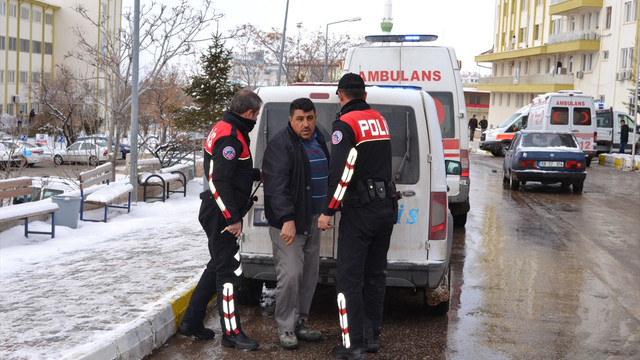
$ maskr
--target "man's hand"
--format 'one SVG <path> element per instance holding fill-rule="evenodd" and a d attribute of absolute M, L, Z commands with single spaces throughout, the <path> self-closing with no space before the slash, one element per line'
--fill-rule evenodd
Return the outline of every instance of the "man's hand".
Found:
<path fill-rule="evenodd" d="M 285 243 L 287 246 L 293 243 L 296 233 L 295 224 L 294 220 L 289 220 L 291 221 L 288 221 L 283 224 L 282 229 L 280 233 L 281 238 L 285 241 Z"/>
<path fill-rule="evenodd" d="M 321 214 L 318 219 L 318 228 L 324 230 L 333 228 L 331 224 L 330 223 L 332 217 L 327 215 Z"/>
<path fill-rule="evenodd" d="M 225 229 L 236 237 L 238 237 L 241 235 L 242 231 L 242 223 L 241 221 L 231 225 L 228 225 Z"/>

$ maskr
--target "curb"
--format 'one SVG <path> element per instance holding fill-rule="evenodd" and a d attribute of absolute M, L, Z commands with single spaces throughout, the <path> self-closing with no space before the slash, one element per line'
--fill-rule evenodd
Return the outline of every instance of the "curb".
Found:
<path fill-rule="evenodd" d="M 627 169 L 632 168 L 636 169 L 640 168 L 640 156 L 635 156 L 635 167 L 632 161 L 632 156 L 628 154 L 600 154 L 598 164 L 600 165 L 622 169 Z"/>
<path fill-rule="evenodd" d="M 131 325 L 129 329 L 113 335 L 117 336 L 101 343 L 89 345 L 65 358 L 70 359 L 95 360 L 134 359 L 140 359 L 150 354 L 156 349 L 163 345 L 176 333 L 200 276 L 197 276 L 185 286 L 187 290 L 178 290 L 176 294 L 172 296 L 168 303 L 158 304 Z"/>

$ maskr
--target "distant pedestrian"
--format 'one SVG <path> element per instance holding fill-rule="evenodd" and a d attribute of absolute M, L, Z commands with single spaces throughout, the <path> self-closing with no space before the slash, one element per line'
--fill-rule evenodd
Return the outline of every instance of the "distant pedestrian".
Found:
<path fill-rule="evenodd" d="M 475 114 L 473 114 L 472 118 L 469 120 L 468 125 L 468 126 L 470 130 L 470 141 L 473 141 L 474 139 L 475 130 L 478 128 L 478 121 Z"/>
<path fill-rule="evenodd" d="M 36 115 L 35 111 L 33 108 L 30 112 L 29 116 L 29 120 L 28 124 L 30 125 L 32 124 L 34 119 Z"/>
<path fill-rule="evenodd" d="M 625 120 L 621 120 L 620 123 L 620 146 L 619 153 L 624 153 L 628 142 L 629 128 L 627 124 L 626 126 Z"/>
<path fill-rule="evenodd" d="M 20 132 L 22 127 L 23 116 L 23 112 L 21 110 L 17 118 L 17 131 Z"/>
<path fill-rule="evenodd" d="M 481 129 L 482 134 L 483 133 L 487 130 L 488 126 L 488 119 L 487 121 L 486 116 L 483 116 L 482 120 L 479 121 L 479 125 Z"/>

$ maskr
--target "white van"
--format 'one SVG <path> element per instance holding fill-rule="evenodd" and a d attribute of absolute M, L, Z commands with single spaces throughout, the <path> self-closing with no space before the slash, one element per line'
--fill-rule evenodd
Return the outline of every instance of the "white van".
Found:
<path fill-rule="evenodd" d="M 449 306 L 449 262 L 451 251 L 453 228 L 451 214 L 447 207 L 447 195 L 446 168 L 449 172 L 460 174 L 461 168 L 459 161 L 445 161 L 435 102 L 426 92 L 415 89 L 397 89 L 368 86 L 367 90 L 367 102 L 384 116 L 390 129 L 392 148 L 392 168 L 396 186 L 403 196 L 399 203 L 399 212 L 388 253 L 387 285 L 424 291 L 426 308 L 439 313 L 447 313 Z M 290 102 L 297 98 L 308 97 L 315 103 L 317 115 L 316 126 L 326 137 L 329 149 L 332 124 L 340 108 L 335 85 L 296 85 L 283 87 L 265 87 L 255 90 L 264 102 L 255 127 L 251 134 L 251 151 L 254 156 L 254 167 L 261 167 L 263 156 L 268 140 L 288 124 Z M 246 301 L 259 295 L 263 282 L 274 282 L 276 278 L 272 255 L 272 246 L 264 213 L 264 202 L 261 186 L 256 193 L 258 199 L 244 220 L 243 234 L 240 239 L 241 253 L 245 283 L 240 298 Z M 319 283 L 335 285 L 338 228 L 340 212 L 334 216 L 334 229 L 322 232 L 320 256 L 321 257 Z"/>
<path fill-rule="evenodd" d="M 526 105 L 513 114 L 494 129 L 486 130 L 481 136 L 481 141 L 479 145 L 479 148 L 486 151 L 490 151 L 493 156 L 504 156 L 509 146 L 517 131 L 521 130 L 526 125 L 529 114 L 529 109 L 530 105 Z"/>
<path fill-rule="evenodd" d="M 533 99 L 529 111 L 529 115 L 526 127 L 528 129 L 538 129 L 558 131 L 568 131 L 573 133 L 579 142 L 585 156 L 587 166 L 589 166 L 593 157 L 596 155 L 596 141 L 597 125 L 595 119 L 596 112 L 595 111 L 594 100 L 592 96 L 583 94 L 581 91 L 561 91 L 554 93 L 548 93 L 540 95 Z"/>
<path fill-rule="evenodd" d="M 628 125 L 630 130 L 634 128 L 634 121 L 627 113 L 612 109 L 609 105 L 596 100 L 597 134 L 597 153 L 607 153 L 618 152 L 620 147 L 620 121 L 624 120 L 626 125 Z M 630 133 L 628 143 L 624 151 L 630 153 L 632 149 L 633 133 Z M 640 129 L 636 128 L 636 133 L 640 135 Z M 636 136 L 636 140 L 640 141 L 640 136 Z M 637 144 L 636 149 L 639 149 Z"/>
<path fill-rule="evenodd" d="M 344 63 L 343 74 L 351 72 L 359 74 L 367 84 L 388 84 L 418 86 L 429 93 L 435 102 L 443 140 L 443 145 L 446 158 L 462 162 L 462 173 L 458 175 L 449 174 L 447 178 L 449 202 L 449 207 L 454 217 L 454 226 L 464 226 L 470 209 L 469 200 L 469 145 L 466 107 L 460 73 L 460 68 L 454 49 L 450 47 L 425 45 L 425 42 L 437 40 L 437 35 L 374 35 L 365 37 L 367 43 L 348 49 Z"/>

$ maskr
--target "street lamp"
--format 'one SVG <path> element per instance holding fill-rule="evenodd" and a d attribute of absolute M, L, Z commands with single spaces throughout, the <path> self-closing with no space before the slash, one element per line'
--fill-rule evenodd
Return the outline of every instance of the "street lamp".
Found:
<path fill-rule="evenodd" d="M 328 29 L 329 25 L 345 22 L 352 22 L 359 21 L 362 19 L 359 17 L 355 17 L 353 18 L 347 19 L 329 23 L 326 24 L 325 45 L 325 54 L 324 67 L 323 78 L 323 82 L 327 82 L 327 76 L 328 54 Z"/>

